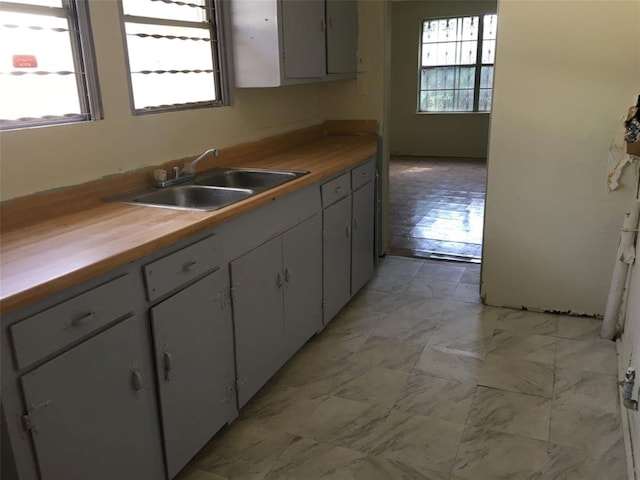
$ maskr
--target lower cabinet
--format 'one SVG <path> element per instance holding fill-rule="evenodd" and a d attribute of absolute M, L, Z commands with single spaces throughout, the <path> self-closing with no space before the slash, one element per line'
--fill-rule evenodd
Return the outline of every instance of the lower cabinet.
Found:
<path fill-rule="evenodd" d="M 324 323 L 326 324 L 332 320 L 340 310 L 351 299 L 351 288 L 350 284 L 351 268 L 351 196 L 347 196 L 323 211 L 323 249 Z"/>
<path fill-rule="evenodd" d="M 149 363 L 143 358 L 140 345 L 141 337 L 136 317 L 130 317 L 25 375 L 20 378 L 25 400 L 33 443 L 42 480 L 78 479 L 113 480 L 161 479 L 165 476 L 161 454 L 160 437 L 157 422 L 152 374 Z"/>
<path fill-rule="evenodd" d="M 3 385 L 0 424 L 3 451 L 2 475 L 23 480 L 160 480 L 173 479 L 222 426 L 232 421 L 247 402 L 308 339 L 321 330 L 371 277 L 374 266 L 374 164 L 371 160 L 320 185 L 230 223 L 128 265 L 88 284 L 75 286 L 59 300 L 55 297 L 3 317 L 1 342 Z"/>
<path fill-rule="evenodd" d="M 284 346 L 282 341 L 283 329 L 283 310 L 282 289 L 284 285 L 284 279 L 282 271 L 282 258 L 281 239 L 277 237 L 230 263 L 232 281 L 238 400 L 239 407 L 243 406 L 282 365 L 284 361 Z"/>
<path fill-rule="evenodd" d="M 322 328 L 322 223 L 320 215 L 316 215 L 282 235 L 282 239 L 285 288 L 284 295 L 284 331 L 285 353 L 286 359 L 290 358 L 307 340 Z"/>
<path fill-rule="evenodd" d="M 375 191 L 373 182 L 369 182 L 354 192 L 352 198 L 352 248 L 351 253 L 352 257 L 351 280 L 351 294 L 353 295 L 359 291 L 368 281 L 372 277 L 374 269 L 375 245 Z"/>
<path fill-rule="evenodd" d="M 224 269 L 210 274 L 151 309 L 153 335 L 167 470 L 169 478 L 173 478 L 220 428 L 237 416 L 234 384 L 235 378 L 233 348 L 233 331 L 229 293 L 228 272 Z"/>
<path fill-rule="evenodd" d="M 372 277 L 375 266 L 375 184 L 373 180 L 375 173 L 375 163 L 371 160 L 351 171 L 351 180 L 354 190 L 351 194 L 341 189 L 341 194 L 346 196 L 329 206 L 325 206 L 323 213 L 323 294 L 324 311 L 323 316 L 326 326 L 350 300 L 368 281 Z M 329 182 L 323 186 L 332 185 L 349 174 L 343 174 L 342 176 Z M 339 191 L 328 189 L 331 194 Z M 360 173 L 355 178 L 354 172 Z"/>
<path fill-rule="evenodd" d="M 322 246 L 321 239 L 321 222 L 319 216 L 315 216 L 230 263 L 232 281 L 238 400 L 239 407 L 243 406 L 269 379 L 305 341 L 322 328 L 321 305 L 322 300 L 321 267 Z"/>

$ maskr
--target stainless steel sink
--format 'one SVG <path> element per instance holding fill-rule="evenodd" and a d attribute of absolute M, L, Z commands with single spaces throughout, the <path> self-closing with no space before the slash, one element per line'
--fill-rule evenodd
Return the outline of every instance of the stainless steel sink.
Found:
<path fill-rule="evenodd" d="M 113 200 L 129 203 L 172 208 L 176 209 L 210 211 L 218 209 L 244 199 L 254 194 L 253 190 L 249 189 L 224 188 L 193 185 L 182 185 L 160 190 L 155 190 L 149 193 L 141 193 L 118 198 Z"/>
<path fill-rule="evenodd" d="M 193 180 L 193 184 L 189 183 L 139 192 L 135 192 L 106 199 L 104 200 L 140 205 L 186 210 L 211 211 L 224 207 L 247 198 L 251 196 L 295 179 L 308 173 L 301 171 L 292 171 L 234 168 L 217 167 Z"/>
<path fill-rule="evenodd" d="M 266 190 L 293 180 L 308 173 L 304 171 L 292 171 L 272 170 L 218 167 L 203 175 L 203 177 L 196 179 L 195 184 L 212 186 L 236 188 L 247 188 L 258 192 Z"/>

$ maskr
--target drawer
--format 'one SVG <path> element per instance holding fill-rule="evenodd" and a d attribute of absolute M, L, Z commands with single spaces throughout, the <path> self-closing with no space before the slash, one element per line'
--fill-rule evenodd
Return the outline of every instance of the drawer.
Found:
<path fill-rule="evenodd" d="M 135 306 L 134 283 L 130 275 L 126 275 L 79 295 L 58 305 L 11 326 L 10 331 L 13 342 L 14 352 L 18 368 L 22 369 L 78 340 L 89 335 L 96 330 L 132 312 Z"/>
<path fill-rule="evenodd" d="M 373 158 L 362 165 L 355 168 L 351 171 L 351 185 L 353 190 L 357 189 L 363 185 L 375 179 L 375 162 Z"/>
<path fill-rule="evenodd" d="M 211 236 L 144 266 L 143 270 L 147 292 L 147 298 L 152 301 L 178 288 L 188 282 L 218 267 L 216 251 L 217 236 Z"/>
<path fill-rule="evenodd" d="M 321 188 L 322 204 L 324 208 L 347 196 L 350 192 L 350 173 L 346 173 L 322 185 Z"/>

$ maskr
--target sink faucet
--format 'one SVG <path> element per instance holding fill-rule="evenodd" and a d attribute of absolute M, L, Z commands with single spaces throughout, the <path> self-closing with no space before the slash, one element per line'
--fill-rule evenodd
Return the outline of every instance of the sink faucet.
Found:
<path fill-rule="evenodd" d="M 159 188 L 163 188 L 186 182 L 195 179 L 195 165 L 208 154 L 212 154 L 217 157 L 219 154 L 218 148 L 213 148 L 207 150 L 194 160 L 188 163 L 181 169 L 178 167 L 173 167 L 173 178 L 169 179 L 166 179 L 166 173 L 163 169 L 155 172 L 160 172 L 160 176 L 156 176 L 156 186 Z"/>
<path fill-rule="evenodd" d="M 202 159 L 209 154 L 213 154 L 216 158 L 219 154 L 219 150 L 217 148 L 213 148 L 207 150 L 191 162 L 187 163 L 180 172 L 181 175 L 195 175 L 195 165 Z"/>

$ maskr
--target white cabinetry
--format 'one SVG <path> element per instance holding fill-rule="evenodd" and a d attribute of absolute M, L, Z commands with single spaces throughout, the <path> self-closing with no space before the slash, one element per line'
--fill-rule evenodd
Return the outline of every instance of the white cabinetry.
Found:
<path fill-rule="evenodd" d="M 357 26 L 356 0 L 231 0 L 232 42 L 235 72 L 236 87 L 273 87 L 293 84 L 352 78 L 356 70 Z"/>

